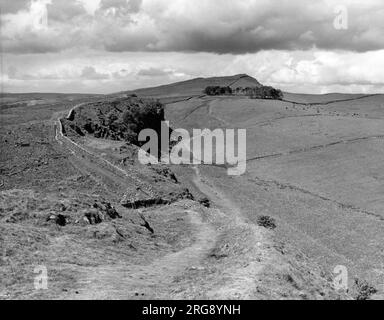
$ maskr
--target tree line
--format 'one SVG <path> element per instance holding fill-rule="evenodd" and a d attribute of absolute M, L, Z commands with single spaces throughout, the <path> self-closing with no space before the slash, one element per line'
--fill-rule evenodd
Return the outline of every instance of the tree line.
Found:
<path fill-rule="evenodd" d="M 235 90 L 228 86 L 220 87 L 222 86 L 209 86 L 205 88 L 204 93 L 211 96 L 226 95 L 241 95 L 248 96 L 252 99 L 271 99 L 280 100 L 283 98 L 283 94 L 281 90 L 274 88 L 270 86 L 252 87 L 247 87 L 245 88 L 241 87 L 237 87 Z"/>

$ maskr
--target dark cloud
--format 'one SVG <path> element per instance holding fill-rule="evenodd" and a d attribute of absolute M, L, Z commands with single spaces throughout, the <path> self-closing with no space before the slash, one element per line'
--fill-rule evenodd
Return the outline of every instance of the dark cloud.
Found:
<path fill-rule="evenodd" d="M 58 52 L 66 48 L 54 42 L 50 39 L 40 38 L 34 34 L 30 34 L 22 38 L 22 41 L 16 41 L 8 39 L 3 39 L 3 46 L 7 52 L 19 54 L 39 54 L 51 52 Z"/>
<path fill-rule="evenodd" d="M 214 5 L 201 9 L 201 17 L 198 10 L 170 18 L 168 14 L 159 17 L 158 27 L 162 32 L 158 37 L 158 41 L 149 46 L 153 51 L 186 51 L 222 53 L 251 53 L 263 50 L 277 49 L 292 50 L 310 49 L 314 47 L 325 49 L 337 49 L 357 51 L 366 51 L 384 48 L 384 7 L 380 6 L 378 1 L 370 1 L 366 6 L 350 5 L 346 4 L 343 8 L 347 10 L 347 29 L 338 29 L 333 25 L 338 14 L 335 9 L 340 2 L 335 1 L 334 5 L 326 5 L 326 1 L 318 1 L 315 5 L 302 0 L 290 1 L 281 0 L 278 5 L 272 1 L 267 1 L 263 7 L 257 8 L 254 1 L 245 1 L 250 4 L 248 10 L 246 6 L 240 8 L 236 4 L 228 6 L 228 10 L 223 7 L 218 8 L 222 14 L 216 14 Z M 204 13 L 203 9 L 207 10 L 211 9 L 212 15 Z M 234 12 L 231 16 L 231 6 Z"/>
<path fill-rule="evenodd" d="M 139 12 L 142 4 L 142 0 L 129 0 L 129 5 L 132 12 Z"/>
<path fill-rule="evenodd" d="M 343 32 L 337 33 L 333 30 L 325 31 L 329 27 L 323 26 L 316 31 L 311 33 L 311 36 L 306 36 L 306 29 L 286 32 L 282 31 L 269 37 L 267 33 L 274 33 L 274 29 L 266 30 L 256 34 L 250 31 L 243 31 L 235 30 L 230 34 L 222 34 L 210 35 L 201 30 L 187 31 L 181 35 L 174 35 L 148 46 L 151 51 L 172 51 L 207 52 L 223 54 L 235 54 L 252 53 L 264 50 L 307 50 L 315 47 L 321 49 L 328 49 L 332 50 L 337 49 L 363 52 L 371 50 L 376 50 L 384 48 L 384 40 L 378 37 L 374 37 L 374 33 L 370 36 L 369 31 L 363 33 L 357 32 Z M 125 51 L 123 46 L 117 51 Z M 125 48 L 129 51 L 129 46 Z M 384 35 L 384 30 L 381 31 Z"/>
<path fill-rule="evenodd" d="M 48 16 L 48 20 L 54 20 L 63 22 L 67 22 L 71 20 L 76 17 L 87 14 L 85 8 L 78 2 L 58 0 L 52 0 L 51 4 L 47 4 Z"/>
<path fill-rule="evenodd" d="M 64 34 L 50 33 L 43 31 L 39 33 L 34 32 L 30 30 L 26 30 L 22 35 L 17 36 L 17 41 L 12 38 L 3 36 L 2 43 L 4 51 L 11 53 L 20 54 L 37 54 L 52 53 L 59 52 L 64 50 L 73 44 L 73 40 L 72 36 L 69 32 Z"/>
<path fill-rule="evenodd" d="M 338 49 L 362 52 L 384 48 L 384 9 L 380 0 L 368 0 L 362 5 L 344 0 L 326 1 L 310 2 L 306 0 L 281 0 L 277 5 L 275 1 L 263 0 L 245 0 L 241 1 L 215 0 L 193 3 L 188 0 L 171 2 L 163 0 L 102 0 L 94 15 L 87 13 L 80 2 L 72 0 L 65 1 L 52 0 L 52 4 L 47 6 L 50 32 L 42 32 L 31 27 L 19 28 L 22 18 L 8 17 L 4 20 L 3 50 L 7 52 L 22 53 L 33 53 L 52 52 L 80 46 L 114 52 L 148 51 L 206 52 L 222 54 L 232 54 L 253 53 L 265 50 L 305 50 L 314 48 L 334 50 Z M 334 21 L 337 15 L 335 8 L 341 4 L 347 9 L 348 25 L 346 30 L 339 30 L 334 27 Z M 8 12 L 14 12 L 26 3 L 21 1 L 16 1 L 17 5 L 9 5 L 6 0 Z"/>
<path fill-rule="evenodd" d="M 23 9 L 27 9 L 28 6 L 30 2 L 30 0 L 0 0 L 0 4 L 1 14 L 14 13 L 15 13 Z"/>

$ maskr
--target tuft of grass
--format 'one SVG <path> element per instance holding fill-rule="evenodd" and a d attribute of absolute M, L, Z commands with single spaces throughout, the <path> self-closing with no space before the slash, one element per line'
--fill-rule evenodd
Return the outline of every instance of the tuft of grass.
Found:
<path fill-rule="evenodd" d="M 257 219 L 257 223 L 258 225 L 272 230 L 276 228 L 277 227 L 275 219 L 268 216 L 259 216 Z"/>

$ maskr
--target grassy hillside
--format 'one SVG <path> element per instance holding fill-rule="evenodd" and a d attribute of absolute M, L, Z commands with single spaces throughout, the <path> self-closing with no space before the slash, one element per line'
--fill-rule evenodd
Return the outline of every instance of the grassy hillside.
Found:
<path fill-rule="evenodd" d="M 184 81 L 151 88 L 147 88 L 124 92 L 128 94 L 135 93 L 140 96 L 160 97 L 173 96 L 181 96 L 202 95 L 204 89 L 208 86 L 222 86 L 220 87 L 228 86 L 235 89 L 237 87 L 258 87 L 262 85 L 255 79 L 247 75 L 243 74 L 238 75 L 222 77 L 201 78 L 197 78 L 190 80 Z"/>
<path fill-rule="evenodd" d="M 344 94 L 312 95 L 286 94 L 285 99 L 297 102 L 261 100 L 253 100 L 242 97 L 212 97 L 196 98 L 167 105 L 166 117 L 178 126 L 189 129 L 196 128 L 247 128 L 247 173 L 231 180 L 223 169 L 204 166 L 201 171 L 231 199 L 238 204 L 249 219 L 255 222 L 259 215 L 271 216 L 277 219 L 276 236 L 286 244 L 292 244 L 307 256 L 323 266 L 326 273 L 332 277 L 333 268 L 337 265 L 346 265 L 350 273 L 351 289 L 355 277 L 366 279 L 380 290 L 382 271 L 378 267 L 383 260 L 383 227 L 384 193 L 382 172 L 383 140 L 384 95 L 352 95 Z"/>

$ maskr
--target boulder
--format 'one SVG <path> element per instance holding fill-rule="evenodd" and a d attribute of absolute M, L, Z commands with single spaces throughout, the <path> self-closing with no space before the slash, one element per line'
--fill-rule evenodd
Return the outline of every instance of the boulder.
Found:
<path fill-rule="evenodd" d="M 67 218 L 67 217 L 61 214 L 50 214 L 47 219 L 47 221 L 55 222 L 56 224 L 60 226 L 64 226 L 68 223 Z"/>
<path fill-rule="evenodd" d="M 91 225 L 102 223 L 104 219 L 103 214 L 98 210 L 94 208 L 92 209 L 86 209 L 81 212 L 84 217 L 85 218 L 86 218 Z"/>

